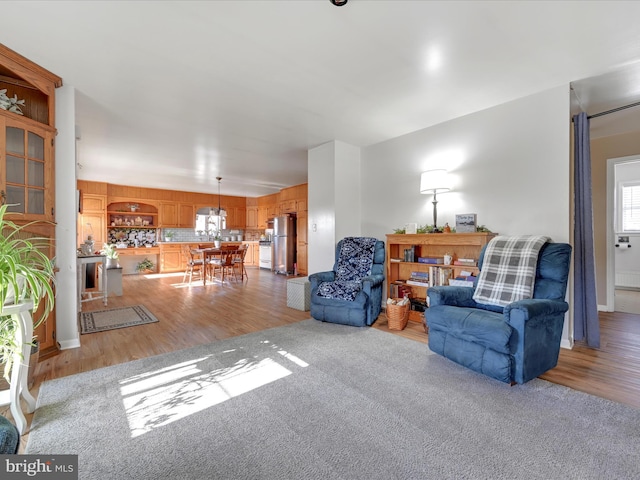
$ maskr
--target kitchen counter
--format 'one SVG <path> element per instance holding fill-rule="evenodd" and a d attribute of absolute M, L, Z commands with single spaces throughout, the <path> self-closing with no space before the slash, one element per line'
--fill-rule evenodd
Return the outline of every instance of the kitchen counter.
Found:
<path fill-rule="evenodd" d="M 119 256 L 126 255 L 156 255 L 160 253 L 160 248 L 157 246 L 153 246 L 151 247 L 132 247 L 116 249 L 115 251 L 118 252 Z"/>
<path fill-rule="evenodd" d="M 185 245 L 183 244 L 191 245 L 198 244 L 205 245 L 209 245 L 213 246 L 214 242 L 212 241 L 201 241 L 196 240 L 192 241 L 174 241 L 166 242 L 168 241 L 157 242 L 158 245 Z M 221 244 L 237 244 L 246 243 L 245 241 L 222 241 Z"/>

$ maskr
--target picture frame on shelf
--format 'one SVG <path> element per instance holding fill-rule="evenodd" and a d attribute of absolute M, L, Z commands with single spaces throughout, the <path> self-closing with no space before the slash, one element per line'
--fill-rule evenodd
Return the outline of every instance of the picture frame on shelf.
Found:
<path fill-rule="evenodd" d="M 477 229 L 477 214 L 473 213 L 468 214 L 456 214 L 455 218 L 456 222 L 456 233 L 475 233 Z"/>

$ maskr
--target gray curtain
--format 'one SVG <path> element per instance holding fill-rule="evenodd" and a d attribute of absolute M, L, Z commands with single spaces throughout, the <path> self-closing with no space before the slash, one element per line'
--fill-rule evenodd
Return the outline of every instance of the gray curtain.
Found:
<path fill-rule="evenodd" d="M 574 178 L 575 200 L 574 251 L 574 339 L 578 341 L 586 341 L 588 346 L 596 348 L 600 347 L 600 333 L 596 294 L 595 262 L 593 232 L 592 195 L 589 120 L 584 112 L 573 117 L 574 127 Z"/>

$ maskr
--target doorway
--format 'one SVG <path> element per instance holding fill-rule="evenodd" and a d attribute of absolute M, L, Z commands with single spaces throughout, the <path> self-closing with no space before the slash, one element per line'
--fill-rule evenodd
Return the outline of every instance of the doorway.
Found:
<path fill-rule="evenodd" d="M 607 302 L 610 311 L 640 314 L 640 155 L 627 157 L 608 159 L 607 164 L 607 297 Z"/>

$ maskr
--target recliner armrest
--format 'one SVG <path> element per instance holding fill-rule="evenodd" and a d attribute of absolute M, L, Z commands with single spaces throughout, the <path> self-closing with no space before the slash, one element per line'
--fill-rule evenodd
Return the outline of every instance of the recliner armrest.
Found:
<path fill-rule="evenodd" d="M 335 280 L 335 271 L 327 271 L 325 272 L 320 272 L 312 274 L 308 277 L 310 284 L 311 290 L 316 289 L 320 283 L 325 282 L 331 282 Z"/>
<path fill-rule="evenodd" d="M 373 286 L 384 283 L 384 275 L 380 274 L 377 275 L 372 275 L 365 277 L 361 278 L 362 283 L 370 283 L 372 287 Z"/>
<path fill-rule="evenodd" d="M 545 316 L 565 313 L 569 307 L 567 302 L 558 300 L 538 299 L 525 299 L 507 305 L 503 311 L 508 323 L 512 314 L 517 312 L 518 316 L 526 321 L 532 318 L 540 316 Z"/>
<path fill-rule="evenodd" d="M 477 305 L 473 298 L 474 289 L 469 287 L 447 286 L 441 286 L 437 287 L 432 287 L 428 288 L 427 293 L 430 307 L 441 305 L 445 305 L 463 307 L 474 307 Z"/>

